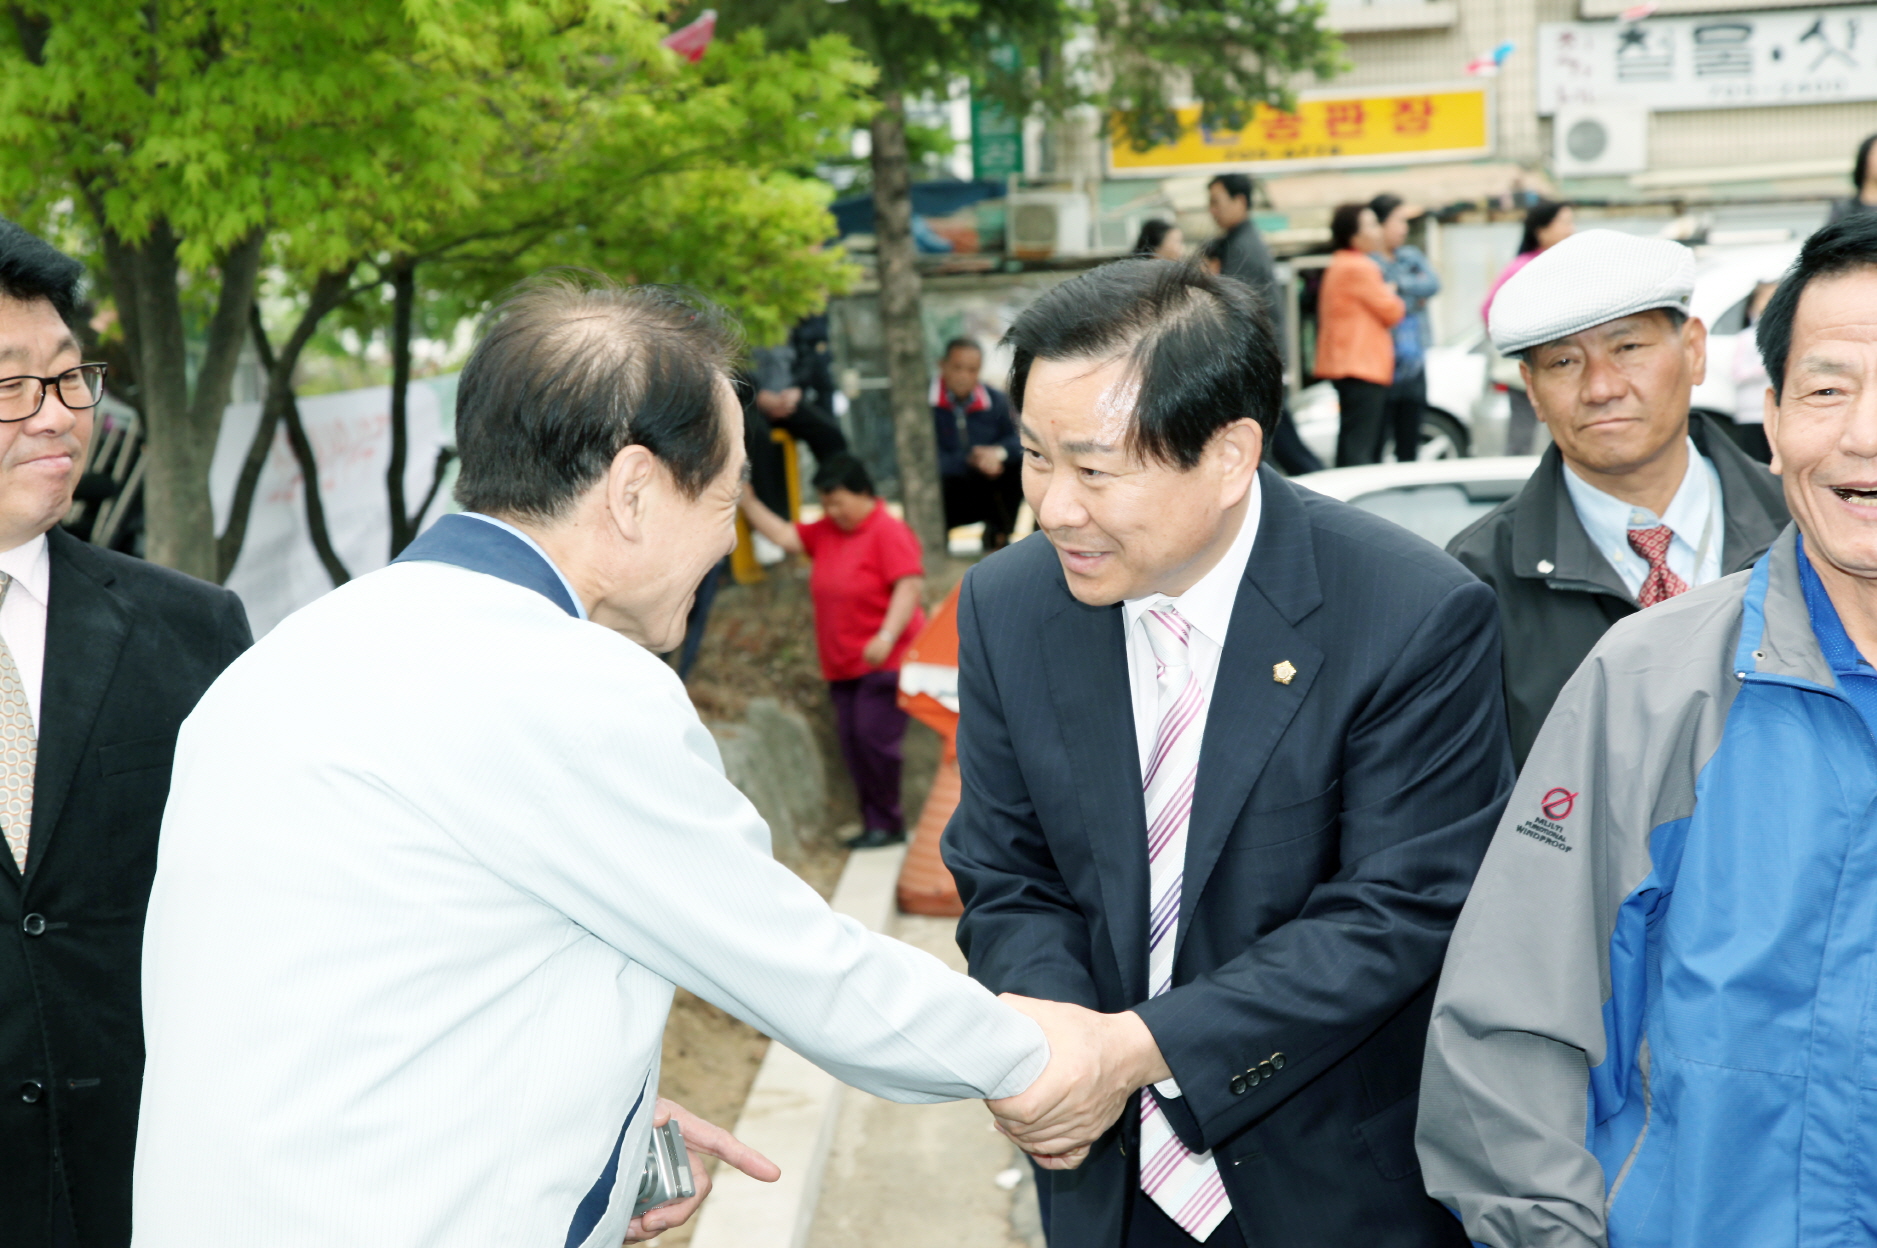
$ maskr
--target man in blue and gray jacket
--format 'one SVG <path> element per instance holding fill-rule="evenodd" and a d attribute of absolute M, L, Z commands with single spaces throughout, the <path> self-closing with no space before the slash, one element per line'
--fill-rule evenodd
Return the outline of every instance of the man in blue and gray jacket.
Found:
<path fill-rule="evenodd" d="M 1564 689 L 1537 739 L 1459 922 L 1446 960 L 1426 1048 L 1417 1148 L 1430 1193 L 1461 1215 L 1473 1240 L 1498 1248 L 1868 1244 L 1877 1238 L 1877 675 L 1877 369 L 1877 216 L 1830 225 L 1810 239 L 1761 320 L 1757 338 L 1771 379 L 1765 418 L 1794 525 L 1750 568 L 1617 622 Z"/>

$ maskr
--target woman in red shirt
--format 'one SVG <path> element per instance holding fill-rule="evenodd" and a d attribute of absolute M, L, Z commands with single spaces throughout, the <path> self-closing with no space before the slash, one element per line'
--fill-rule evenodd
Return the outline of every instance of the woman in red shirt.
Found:
<path fill-rule="evenodd" d="M 851 845 L 866 849 L 905 841 L 900 795 L 903 737 L 908 719 L 897 703 L 901 656 L 925 624 L 920 602 L 923 583 L 922 549 L 917 536 L 881 504 L 865 466 L 852 455 L 840 454 L 821 464 L 814 479 L 825 517 L 812 523 L 790 525 L 745 490 L 740 504 L 752 527 L 784 550 L 813 559 L 810 586 L 819 656 L 835 709 L 840 747 L 858 794 L 864 831 Z"/>

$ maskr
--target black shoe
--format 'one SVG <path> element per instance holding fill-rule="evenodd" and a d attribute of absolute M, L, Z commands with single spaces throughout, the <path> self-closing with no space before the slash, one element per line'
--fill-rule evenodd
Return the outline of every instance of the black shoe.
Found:
<path fill-rule="evenodd" d="M 847 843 L 851 849 L 872 849 L 905 843 L 906 837 L 904 830 L 892 831 L 880 828 L 869 828 Z"/>

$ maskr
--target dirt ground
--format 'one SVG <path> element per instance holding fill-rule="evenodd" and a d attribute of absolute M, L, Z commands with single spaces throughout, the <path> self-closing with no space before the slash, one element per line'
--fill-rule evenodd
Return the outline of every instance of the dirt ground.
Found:
<path fill-rule="evenodd" d="M 824 838 L 813 844 L 795 870 L 825 897 L 831 897 L 847 857 L 841 840 L 859 831 L 855 793 L 839 757 L 832 712 L 816 658 L 806 565 L 793 561 L 771 571 L 765 582 L 744 586 L 726 583 L 719 591 L 689 687 L 695 704 L 705 721 L 740 720 L 751 698 L 771 696 L 805 714 L 815 732 L 827 770 L 830 806 Z M 680 988 L 675 998 L 664 1040 L 660 1093 L 709 1121 L 733 1128 L 768 1045 L 766 1036 Z M 916 820 L 937 765 L 938 737 L 915 721 L 907 732 L 905 779 L 902 790 L 908 821 Z M 663 1233 L 654 1243 L 666 1248 L 690 1242 L 690 1226 Z M 964 570 L 961 563 L 938 577 L 946 592 Z"/>

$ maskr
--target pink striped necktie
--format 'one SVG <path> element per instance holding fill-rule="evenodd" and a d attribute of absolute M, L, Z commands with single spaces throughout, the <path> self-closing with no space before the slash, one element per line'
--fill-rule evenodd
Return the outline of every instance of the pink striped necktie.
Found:
<path fill-rule="evenodd" d="M 1189 658 L 1191 626 L 1170 602 L 1163 602 L 1140 617 L 1157 669 L 1158 721 L 1155 744 L 1143 779 L 1150 873 L 1149 996 L 1159 996 L 1171 987 L 1186 845 L 1207 704 L 1207 692 L 1191 668 Z M 1149 1089 L 1141 1090 L 1140 1182 L 1143 1189 L 1170 1218 L 1199 1241 L 1206 1240 L 1232 1209 L 1212 1153 L 1193 1154 L 1180 1142 Z"/>

